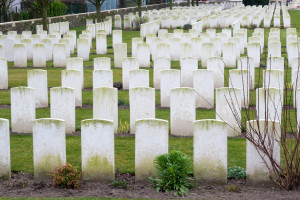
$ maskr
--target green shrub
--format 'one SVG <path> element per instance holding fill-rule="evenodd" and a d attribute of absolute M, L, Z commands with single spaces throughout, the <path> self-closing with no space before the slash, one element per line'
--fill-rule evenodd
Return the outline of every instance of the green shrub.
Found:
<path fill-rule="evenodd" d="M 229 167 L 228 170 L 228 179 L 245 179 L 246 177 L 246 173 L 245 169 L 239 166 L 234 166 L 236 167 Z"/>
<path fill-rule="evenodd" d="M 66 163 L 65 165 L 55 170 L 55 172 L 53 175 L 53 185 L 56 187 L 58 187 L 70 189 L 79 189 L 80 187 L 80 181 L 81 173 L 69 163 Z"/>
<path fill-rule="evenodd" d="M 119 99 L 118 102 L 118 106 L 122 106 L 125 105 L 125 101 L 123 99 Z"/>
<path fill-rule="evenodd" d="M 53 1 L 48 7 L 48 13 L 49 13 L 48 15 L 52 17 L 53 16 L 58 16 L 65 15 L 67 12 L 67 5 L 63 3 L 60 1 Z"/>
<path fill-rule="evenodd" d="M 27 11 L 21 11 L 20 14 L 20 20 L 28 20 L 29 18 L 29 12 Z"/>
<path fill-rule="evenodd" d="M 66 4 L 65 4 L 60 1 L 56 0 L 54 1 L 48 5 L 47 14 L 48 18 L 49 17 L 59 16 L 67 14 L 67 8 L 68 8 Z M 34 1 L 32 10 L 36 10 L 37 14 L 36 12 L 37 17 L 41 17 L 41 10 L 40 5 L 36 2 L 38 1 Z"/>
<path fill-rule="evenodd" d="M 113 87 L 118 88 L 116 89 L 121 90 L 123 87 L 122 82 L 115 82 L 114 84 L 113 82 Z"/>
<path fill-rule="evenodd" d="M 185 154 L 181 152 L 177 151 L 173 151 L 172 153 L 167 154 L 163 154 L 155 158 L 154 164 L 156 169 L 156 174 L 157 178 L 149 178 L 152 182 L 157 191 L 163 191 L 167 192 L 173 190 L 177 191 L 173 194 L 176 196 L 180 195 L 183 196 L 188 194 L 188 190 L 192 187 L 192 183 L 193 179 L 188 175 L 191 174 L 192 163 L 189 157 Z"/>

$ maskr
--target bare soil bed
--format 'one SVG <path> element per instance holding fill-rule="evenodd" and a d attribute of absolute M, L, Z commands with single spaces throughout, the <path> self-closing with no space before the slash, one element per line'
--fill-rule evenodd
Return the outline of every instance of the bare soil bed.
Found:
<path fill-rule="evenodd" d="M 167 193 L 157 192 L 152 188 L 150 184 L 138 184 L 134 182 L 134 176 L 130 174 L 116 174 L 116 180 L 121 180 L 127 182 L 127 186 L 122 188 L 113 187 L 111 183 L 91 182 L 83 182 L 81 188 L 77 190 L 73 189 L 62 189 L 53 187 L 52 182 L 46 183 L 35 181 L 31 173 L 12 173 L 12 179 L 8 181 L 0 181 L 0 197 L 35 197 L 39 198 L 46 197 L 86 197 L 119 198 L 127 198 L 131 199 L 138 198 L 167 199 L 182 198 L 180 197 L 175 197 L 172 192 Z M 281 189 L 276 186 L 268 188 L 257 188 L 245 186 L 245 180 L 229 180 L 227 185 L 223 186 L 203 185 L 196 185 L 190 192 L 186 199 L 250 199 L 265 199 L 263 200 L 272 199 L 300 199 L 300 190 L 292 191 L 286 191 Z M 233 187 L 235 191 L 230 191 Z"/>

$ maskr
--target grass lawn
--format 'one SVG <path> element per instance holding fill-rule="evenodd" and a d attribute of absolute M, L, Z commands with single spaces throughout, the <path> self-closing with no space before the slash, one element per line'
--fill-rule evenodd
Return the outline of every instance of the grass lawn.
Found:
<path fill-rule="evenodd" d="M 11 135 L 11 157 L 12 171 L 26 171 L 33 172 L 32 135 Z M 93 46 L 91 52 L 89 61 L 84 62 L 84 84 L 87 89 L 82 92 L 83 101 L 83 105 L 92 105 L 93 101 L 92 85 L 93 61 L 94 57 L 111 57 L 114 82 L 122 82 L 122 70 L 118 68 L 114 68 L 113 52 L 112 45 L 112 37 L 108 36 L 107 40 L 108 44 L 108 55 L 95 55 L 95 41 L 93 41 Z M 134 137 L 115 137 L 115 160 L 116 168 L 121 172 L 127 172 L 134 173 L 134 150 L 135 141 Z M 228 166 L 237 166 L 246 167 L 246 143 L 245 139 L 237 138 L 228 138 Z M 79 168 L 81 160 L 81 138 L 78 136 L 67 136 L 67 161 Z M 14 68 L 13 62 L 8 62 L 9 67 L 8 71 L 9 75 L 9 88 L 27 85 L 27 71 L 33 68 Z M 193 154 L 193 142 L 192 138 L 178 138 L 170 137 L 169 142 L 169 150 L 179 150 L 187 154 L 192 158 Z M 61 86 L 61 71 L 65 68 L 53 68 L 53 62 L 47 62 L 46 68 L 48 75 L 48 88 Z M 93 114 L 91 108 L 76 108 L 76 126 L 79 131 L 81 120 L 92 118 Z M 123 31 L 123 42 L 127 43 L 128 51 L 128 57 L 131 57 L 131 41 L 133 37 L 139 37 L 139 31 Z M 214 119 L 216 114 L 214 109 L 196 109 L 196 119 Z M 293 10 L 289 11 L 292 20 L 290 24 L 298 29 L 298 35 L 300 36 L 299 27 L 300 29 L 300 11 Z M 0 105 L 10 105 L 10 90 L 0 90 Z M 255 69 L 255 88 L 262 87 L 262 75 L 264 68 Z M 170 109 L 156 109 L 156 117 L 162 119 L 170 120 Z M 129 122 L 129 109 L 119 109 L 119 121 L 125 122 Z M 41 118 L 50 117 L 50 111 L 48 107 L 43 109 L 36 109 L 36 118 Z M 123 100 L 125 105 L 129 104 L 129 91 L 118 91 L 119 101 Z M 4 108 L 0 110 L 0 118 L 11 119 L 10 108 Z M 281 34 L 282 52 L 285 52 L 286 39 L 285 30 L 281 29 Z M 150 76 L 150 87 L 153 87 L 153 68 L 148 68 Z M 156 105 L 160 106 L 160 91 L 156 91 Z M 223 85 L 228 86 L 228 71 L 231 69 L 225 69 L 225 81 Z M 251 105 L 255 107 L 255 99 L 256 91 L 251 91 L 250 98 L 254 99 Z M 180 69 L 180 63 L 172 61 L 171 66 L 174 69 Z M 291 110 L 291 117 L 293 122 L 293 126 L 296 127 L 295 120 L 295 110 Z M 268 39 L 269 29 L 265 29 L 265 47 L 268 43 Z M 287 76 L 287 81 L 291 82 L 291 69 L 286 70 Z M 77 36 L 86 27 L 78 27 L 73 29 L 77 31 Z M 261 59 L 262 66 L 266 66 L 265 58 L 265 54 L 262 54 Z M 248 34 L 249 38 L 252 34 L 253 30 L 249 29 Z M 242 110 L 242 115 L 245 119 L 246 112 Z M 32 66 L 32 62 L 28 62 L 28 66 Z M 288 94 L 288 98 L 292 98 L 292 94 Z M 286 52 L 281 55 L 287 57 Z M 72 57 L 77 56 L 74 53 Z M 285 105 L 291 105 L 290 102 Z M 263 51 L 267 51 L 266 47 Z M 153 66 L 153 61 L 150 65 Z"/>
<path fill-rule="evenodd" d="M 11 135 L 11 157 L 12 171 L 26 171 L 33 172 L 33 156 L 32 137 L 28 135 Z M 115 168 L 118 169 L 121 173 L 124 172 L 134 173 L 135 137 L 115 137 Z M 241 166 L 245 168 L 246 162 L 246 143 L 245 139 L 237 138 L 228 138 L 228 166 Z M 67 161 L 76 167 L 81 168 L 81 138 L 77 136 L 67 136 L 66 145 L 67 143 Z M 178 150 L 184 152 L 192 158 L 193 154 L 193 138 L 179 138 L 169 137 L 169 151 Z"/>

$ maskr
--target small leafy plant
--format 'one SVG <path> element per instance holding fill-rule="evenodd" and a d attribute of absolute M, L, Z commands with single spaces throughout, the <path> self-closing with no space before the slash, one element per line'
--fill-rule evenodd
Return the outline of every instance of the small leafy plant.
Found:
<path fill-rule="evenodd" d="M 235 185 L 229 185 L 228 184 L 227 189 L 229 192 L 233 192 L 237 193 L 241 192 L 241 188 Z"/>
<path fill-rule="evenodd" d="M 55 172 L 53 176 L 53 185 L 56 187 L 58 187 L 70 189 L 79 189 L 80 187 L 80 180 L 81 174 L 79 170 L 78 170 L 70 164 L 68 163 L 66 163 L 66 164 L 55 170 Z"/>
<path fill-rule="evenodd" d="M 118 125 L 119 128 L 118 133 L 125 133 L 123 134 L 128 133 L 130 132 L 130 125 L 127 121 L 123 122 L 120 120 L 119 123 L 119 127 Z"/>
<path fill-rule="evenodd" d="M 177 191 L 173 194 L 176 196 L 180 195 L 183 196 L 187 195 L 189 190 L 193 185 L 193 179 L 188 175 L 192 173 L 191 172 L 192 163 L 189 157 L 185 154 L 178 151 L 174 151 L 168 154 L 163 154 L 159 156 L 158 155 L 154 161 L 154 163 L 156 170 L 156 178 L 149 178 L 153 184 L 153 186 L 157 192 L 161 191 L 166 192 L 174 190 Z"/>
<path fill-rule="evenodd" d="M 111 185 L 113 186 L 111 187 L 118 188 L 119 188 L 127 190 L 128 188 L 128 182 L 126 181 L 120 180 L 117 180 L 113 181 Z"/>
<path fill-rule="evenodd" d="M 235 166 L 233 167 L 229 167 L 228 170 L 228 179 L 245 179 L 246 177 L 246 173 L 245 169 L 239 166 Z"/>
<path fill-rule="evenodd" d="M 122 106 L 125 105 L 125 101 L 123 99 L 119 99 L 118 102 L 118 106 Z"/>

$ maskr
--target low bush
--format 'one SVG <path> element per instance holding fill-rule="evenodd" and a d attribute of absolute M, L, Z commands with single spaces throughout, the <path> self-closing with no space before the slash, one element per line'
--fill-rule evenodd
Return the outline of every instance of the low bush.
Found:
<path fill-rule="evenodd" d="M 228 179 L 245 179 L 246 177 L 246 173 L 245 169 L 239 166 L 234 166 L 236 167 L 229 167 L 228 170 L 228 175 L 227 173 Z"/>
<path fill-rule="evenodd" d="M 172 153 L 167 154 L 163 154 L 155 158 L 154 164 L 156 169 L 156 178 L 149 178 L 153 184 L 153 186 L 157 192 L 160 191 L 166 192 L 174 190 L 177 191 L 173 194 L 176 196 L 180 195 L 183 196 L 187 195 L 189 190 L 193 185 L 193 179 L 188 175 L 191 174 L 192 163 L 189 157 L 185 154 L 181 152 L 177 151 L 173 151 Z"/>
<path fill-rule="evenodd" d="M 192 25 L 190 24 L 186 24 L 183 26 L 183 30 L 188 30 L 192 29 Z"/>
<path fill-rule="evenodd" d="M 122 83 L 123 82 L 115 82 L 113 85 L 113 87 L 118 88 L 116 89 L 121 90 L 123 88 Z"/>
<path fill-rule="evenodd" d="M 123 122 L 120 120 L 118 128 L 118 133 L 124 133 L 122 134 L 130 133 L 130 124 L 126 121 Z"/>
<path fill-rule="evenodd" d="M 55 172 L 53 175 L 53 185 L 56 187 L 58 187 L 70 189 L 79 189 L 80 187 L 80 180 L 81 174 L 79 170 L 78 170 L 70 164 L 68 163 L 66 163 L 66 164 L 55 170 Z"/>

